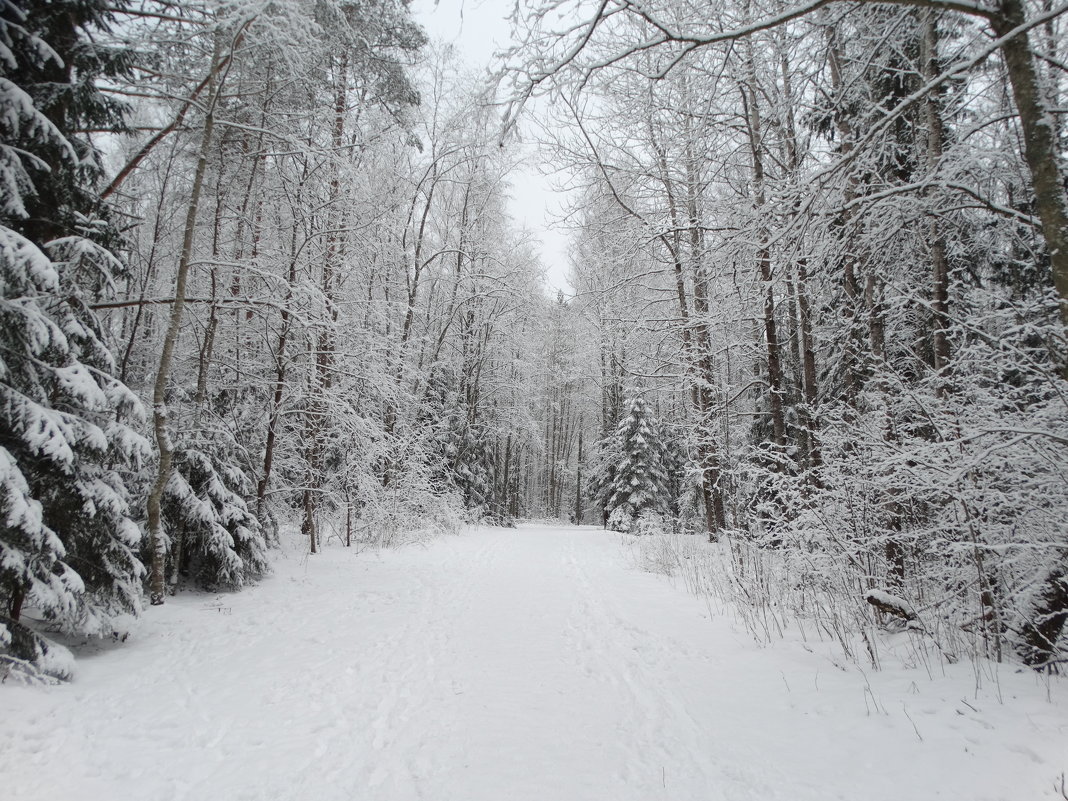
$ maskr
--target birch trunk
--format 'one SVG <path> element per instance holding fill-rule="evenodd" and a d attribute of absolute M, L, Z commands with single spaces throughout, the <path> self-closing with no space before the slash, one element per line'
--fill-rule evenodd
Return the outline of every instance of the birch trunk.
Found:
<path fill-rule="evenodd" d="M 174 352 L 181 326 L 184 310 L 186 286 L 195 239 L 196 225 L 204 179 L 211 150 L 215 119 L 214 111 L 221 83 L 215 83 L 213 77 L 213 85 L 202 131 L 198 158 L 186 214 L 182 246 L 175 282 L 174 300 L 162 347 L 159 365 L 153 389 L 153 431 L 159 455 L 157 473 L 147 499 L 147 525 L 151 558 L 149 582 L 150 605 L 163 605 L 166 586 L 165 575 L 167 544 L 162 528 L 161 507 L 163 492 L 170 477 L 173 460 L 173 445 L 168 432 L 168 412 L 166 397 L 173 361 Z M 219 56 L 219 40 L 217 39 L 215 61 Z"/>

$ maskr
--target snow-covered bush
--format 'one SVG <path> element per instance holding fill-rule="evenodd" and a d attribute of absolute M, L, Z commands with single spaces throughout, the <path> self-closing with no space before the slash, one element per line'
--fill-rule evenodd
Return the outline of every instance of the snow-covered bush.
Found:
<path fill-rule="evenodd" d="M 647 510 L 641 513 L 635 522 L 635 533 L 642 536 L 657 536 L 665 533 L 669 527 L 664 515 L 658 512 Z"/>
<path fill-rule="evenodd" d="M 458 533 L 462 526 L 470 522 L 470 516 L 465 509 L 462 496 L 455 492 L 441 493 L 434 492 L 423 486 L 402 486 L 385 488 L 372 503 L 365 506 L 361 511 L 360 525 L 365 531 L 362 541 L 380 547 L 395 547 L 423 541 L 439 536 Z"/>

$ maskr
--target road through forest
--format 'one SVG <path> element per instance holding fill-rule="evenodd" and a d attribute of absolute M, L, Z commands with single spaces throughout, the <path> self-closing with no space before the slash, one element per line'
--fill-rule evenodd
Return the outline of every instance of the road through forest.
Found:
<path fill-rule="evenodd" d="M 757 801 L 1055 798 L 1053 784 L 1068 766 L 1068 721 L 1063 684 L 1005 670 L 999 682 L 977 680 L 973 668 L 867 672 L 835 656 L 832 645 L 786 641 L 761 648 L 725 613 L 635 565 L 634 547 L 601 530 L 528 525 L 515 529 L 484 528 L 400 550 L 358 553 L 335 546 L 311 558 L 292 547 L 262 584 L 235 595 L 183 595 L 146 612 L 126 644 L 82 648 L 76 681 L 63 687 L 0 687 L 0 779 L 4 797 L 21 801 L 72 799 L 235 800 L 627 801 L 643 799 Z"/>

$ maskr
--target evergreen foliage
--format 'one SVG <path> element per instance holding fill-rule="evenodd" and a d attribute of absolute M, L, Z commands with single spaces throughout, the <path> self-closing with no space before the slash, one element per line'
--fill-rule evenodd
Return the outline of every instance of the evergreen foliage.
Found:
<path fill-rule="evenodd" d="M 671 500 L 669 479 L 665 466 L 665 451 L 657 422 L 648 412 L 644 399 L 635 396 L 626 405 L 630 408 L 619 424 L 615 438 L 619 459 L 612 478 L 606 509 L 608 516 L 608 527 L 618 531 L 638 531 L 671 513 Z"/>
<path fill-rule="evenodd" d="M 588 471 L 586 481 L 586 490 L 590 500 L 599 513 L 599 521 L 607 526 L 609 511 L 609 502 L 612 496 L 616 473 L 622 452 L 622 448 L 617 435 L 613 432 L 594 443 L 586 463 Z"/>
<path fill-rule="evenodd" d="M 173 589 L 183 577 L 206 589 L 228 588 L 235 589 L 268 571 L 266 538 L 260 522 L 249 509 L 245 499 L 252 494 L 252 484 L 242 470 L 224 457 L 214 457 L 191 445 L 180 445 L 176 448 L 173 473 L 164 492 L 163 513 L 170 539 L 171 569 L 169 583 Z"/>
<path fill-rule="evenodd" d="M 0 176 L 5 224 L 39 246 L 67 237 L 85 237 L 114 246 L 114 232 L 100 219 L 105 211 L 97 201 L 96 184 L 102 170 L 98 152 L 81 131 L 125 131 L 125 106 L 99 90 L 98 80 L 129 76 L 131 51 L 100 45 L 92 34 L 106 32 L 121 5 L 97 0 L 60 0 L 44 3 L 27 0 L 4 0 L 0 6 L 0 60 L 3 72 L 0 78 L 0 104 L 13 111 L 3 119 L 3 146 L 0 152 Z"/>
<path fill-rule="evenodd" d="M 485 427 L 470 420 L 470 410 L 457 371 L 442 367 L 433 371 L 428 382 L 427 395 L 420 411 L 420 421 L 426 428 L 429 452 L 433 461 L 432 468 L 433 482 L 440 491 L 456 490 L 460 493 L 465 507 L 470 513 L 498 522 L 504 522 L 503 505 L 498 496 L 492 449 Z"/>
<path fill-rule="evenodd" d="M 132 428 L 144 417 L 140 401 L 114 376 L 114 362 L 91 304 L 122 268 L 107 246 L 116 240 L 110 224 L 99 217 L 94 185 L 100 170 L 96 151 L 78 132 L 93 128 L 122 129 L 122 108 L 99 93 L 95 81 L 121 72 L 126 54 L 94 45 L 91 33 L 107 26 L 105 4 L 92 2 L 18 3 L 4 1 L 0 11 L 0 130 L 0 504 L 0 602 L 13 624 L 31 606 L 65 632 L 108 634 L 115 614 L 139 611 L 143 568 L 136 554 L 141 534 L 132 517 L 130 498 L 148 454 L 147 442 Z M 29 635 L 11 638 L 13 656 L 32 664 L 49 652 L 48 646 L 17 647 Z"/>

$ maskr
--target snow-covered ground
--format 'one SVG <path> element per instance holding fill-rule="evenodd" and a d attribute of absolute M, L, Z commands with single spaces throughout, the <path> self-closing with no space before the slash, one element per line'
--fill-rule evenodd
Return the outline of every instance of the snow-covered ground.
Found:
<path fill-rule="evenodd" d="M 419 547 L 377 553 L 331 548 L 312 558 L 291 550 L 261 585 L 232 596 L 185 595 L 148 612 L 125 644 L 82 648 L 75 681 L 63 687 L 0 687 L 0 797 L 21 801 L 306 799 L 474 801 L 697 800 L 892 801 L 1061 798 L 1056 788 L 1068 767 L 1068 683 L 1002 668 L 995 682 L 963 664 L 950 669 L 866 672 L 834 658 L 830 647 L 805 650 L 790 641 L 759 649 L 741 630 L 661 577 L 638 571 L 618 537 L 593 529 L 528 526 L 516 530 L 482 529 Z"/>

